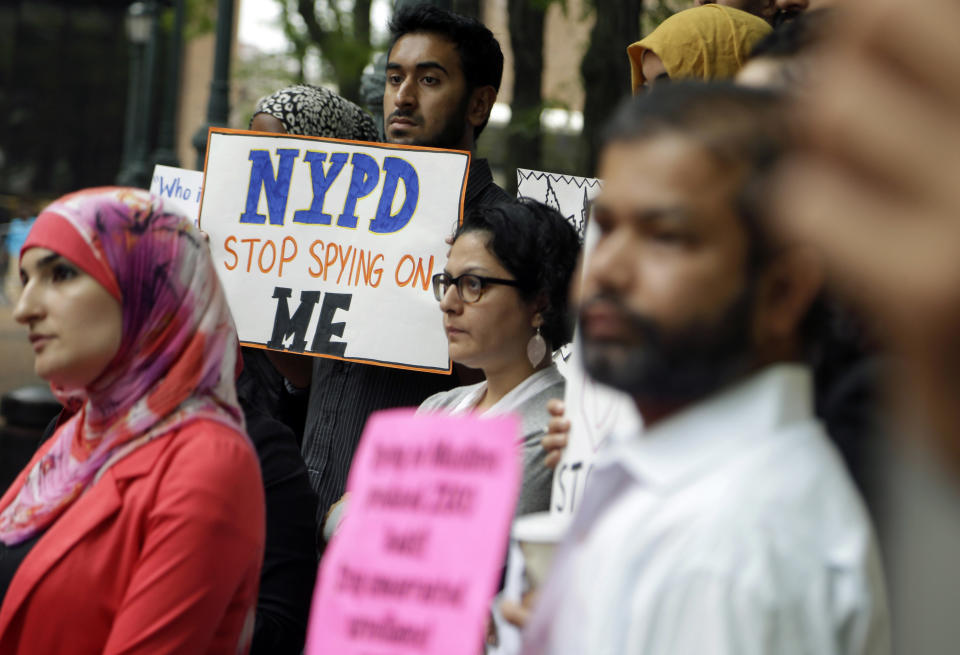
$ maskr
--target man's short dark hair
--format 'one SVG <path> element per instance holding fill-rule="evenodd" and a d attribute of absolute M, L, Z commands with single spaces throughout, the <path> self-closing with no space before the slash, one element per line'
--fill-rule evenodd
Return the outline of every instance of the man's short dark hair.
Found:
<path fill-rule="evenodd" d="M 455 44 L 460 60 L 466 83 L 467 94 L 480 87 L 491 86 L 499 92 L 503 71 L 504 59 L 500 45 L 490 30 L 478 20 L 443 9 L 430 4 L 423 3 L 411 6 L 403 6 L 395 13 L 389 25 L 391 36 L 390 51 L 402 36 L 413 33 L 425 33 L 436 34 L 446 38 Z M 486 122 L 475 129 L 474 138 L 478 136 L 485 126 Z"/>
<path fill-rule="evenodd" d="M 751 265 L 761 265 L 770 253 L 771 247 L 762 213 L 760 188 L 764 179 L 784 151 L 786 128 L 783 118 L 783 99 L 775 91 L 737 86 L 728 82 L 710 82 L 681 81 L 656 86 L 648 94 L 625 99 L 601 134 L 603 148 L 613 142 L 646 140 L 664 134 L 678 134 L 697 142 L 726 169 L 741 172 L 744 177 L 736 207 L 751 238 Z"/>

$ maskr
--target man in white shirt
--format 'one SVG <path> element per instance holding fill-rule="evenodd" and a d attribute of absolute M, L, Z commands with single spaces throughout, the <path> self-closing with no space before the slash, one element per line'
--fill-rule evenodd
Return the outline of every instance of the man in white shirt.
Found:
<path fill-rule="evenodd" d="M 646 425 L 644 434 L 616 440 L 596 465 L 587 491 L 524 636 L 525 655 L 752 655 L 756 654 L 881 655 L 889 654 L 889 626 L 877 548 L 869 519 L 842 463 L 813 414 L 810 372 L 801 362 L 814 344 L 809 327 L 816 324 L 823 280 L 815 257 L 805 248 L 773 237 L 765 224 L 757 190 L 780 148 L 782 106 L 772 94 L 724 85 L 680 84 L 663 87 L 624 106 L 609 126 L 598 173 L 605 185 L 593 208 L 601 238 L 588 260 L 580 293 L 584 361 L 594 378 L 632 394 Z"/>

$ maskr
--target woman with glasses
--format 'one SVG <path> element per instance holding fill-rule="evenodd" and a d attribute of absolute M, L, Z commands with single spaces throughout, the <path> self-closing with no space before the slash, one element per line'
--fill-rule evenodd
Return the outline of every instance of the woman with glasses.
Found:
<path fill-rule="evenodd" d="M 539 443 L 550 417 L 546 408 L 547 400 L 563 397 L 565 381 L 552 361 L 552 352 L 569 341 L 573 331 L 568 312 L 568 290 L 580 247 L 576 231 L 557 211 L 537 202 L 522 199 L 516 203 L 480 208 L 468 214 L 456 232 L 444 271 L 433 278 L 433 288 L 439 302 L 452 360 L 462 365 L 483 370 L 485 381 L 432 395 L 420 407 L 420 411 L 475 412 L 492 415 L 506 413 L 519 414 L 522 426 L 523 482 L 516 513 L 520 515 L 548 509 L 552 472 L 543 465 L 544 452 Z"/>
<path fill-rule="evenodd" d="M 530 199 L 477 208 L 467 214 L 454 234 L 444 271 L 432 277 L 434 292 L 438 300 L 452 361 L 484 372 L 484 382 L 458 387 L 432 395 L 419 406 L 419 412 L 478 413 L 491 415 L 514 413 L 521 418 L 520 446 L 522 453 L 523 479 L 515 514 L 519 515 L 548 510 L 553 471 L 543 463 L 545 452 L 540 443 L 551 417 L 546 408 L 549 399 L 562 398 L 566 382 L 552 361 L 551 352 L 570 341 L 573 326 L 568 311 L 568 292 L 580 247 L 575 229 L 557 211 Z M 324 524 L 327 535 L 334 533 L 348 509 L 345 495 L 331 510 Z"/>

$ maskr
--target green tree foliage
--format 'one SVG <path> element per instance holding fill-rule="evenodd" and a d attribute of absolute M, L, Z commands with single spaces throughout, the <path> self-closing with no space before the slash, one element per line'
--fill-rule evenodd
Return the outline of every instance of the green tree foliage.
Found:
<path fill-rule="evenodd" d="M 581 73 L 585 90 L 584 125 L 581 143 L 586 160 L 577 172 L 587 175 L 595 174 L 598 134 L 620 100 L 630 92 L 630 69 L 625 48 L 685 4 L 682 0 L 598 0 L 591 0 L 585 8 L 586 15 L 594 14 L 595 20 L 588 48 L 581 62 Z M 543 34 L 546 12 L 550 5 L 559 1 L 566 12 L 566 3 L 561 0 L 508 0 L 509 30 L 514 59 L 514 84 L 511 122 L 507 130 L 507 143 L 505 163 L 510 191 L 516 182 L 512 172 L 518 167 L 535 167 L 545 165 L 541 161 L 543 148 L 540 115 L 546 105 L 541 94 L 543 70 Z"/>
<path fill-rule="evenodd" d="M 213 31 L 216 20 L 216 0 L 185 0 L 185 20 L 184 37 L 186 41 Z M 172 12 L 166 12 L 163 19 L 165 23 L 165 31 L 172 29 Z"/>
<path fill-rule="evenodd" d="M 295 82 L 302 85 L 305 81 L 305 63 L 310 47 L 310 40 L 305 31 L 297 28 L 294 16 L 296 9 L 288 0 L 279 0 L 281 11 L 281 26 L 287 39 L 290 43 L 291 53 L 297 64 L 297 72 Z"/>
<path fill-rule="evenodd" d="M 687 8 L 694 4 L 685 0 L 648 0 L 642 16 L 642 29 L 644 34 L 648 34 L 667 18 L 679 10 Z"/>
<path fill-rule="evenodd" d="M 277 0 L 285 4 L 294 5 L 303 22 L 306 35 L 318 48 L 323 59 L 330 67 L 332 75 L 341 95 L 355 102 L 361 102 L 360 93 L 361 75 L 370 58 L 372 50 L 370 14 L 371 0 L 354 0 L 345 7 L 336 0 Z M 285 16 L 290 17 L 288 8 Z"/>

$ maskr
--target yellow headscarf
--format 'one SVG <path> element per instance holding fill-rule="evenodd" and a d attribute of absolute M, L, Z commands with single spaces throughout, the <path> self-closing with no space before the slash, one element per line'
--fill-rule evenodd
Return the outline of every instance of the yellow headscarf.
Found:
<path fill-rule="evenodd" d="M 745 62 L 754 45 L 773 30 L 770 25 L 759 17 L 743 11 L 716 4 L 709 4 L 678 12 L 667 19 L 645 38 L 629 46 L 627 50 L 631 65 L 633 93 L 643 84 L 642 55 L 645 50 L 650 50 L 660 57 L 671 79 L 695 78 L 704 80 L 732 78 Z"/>

